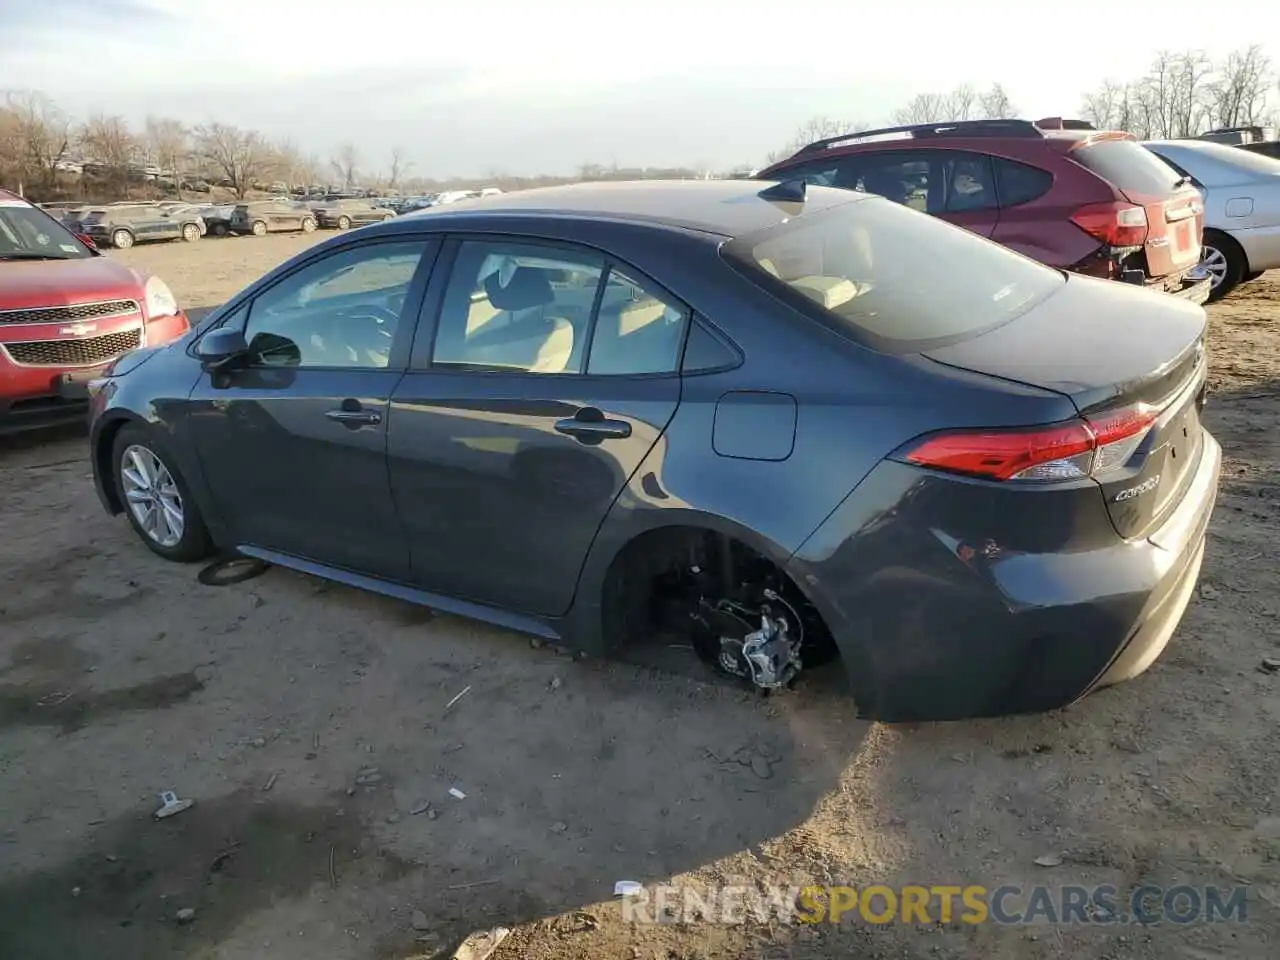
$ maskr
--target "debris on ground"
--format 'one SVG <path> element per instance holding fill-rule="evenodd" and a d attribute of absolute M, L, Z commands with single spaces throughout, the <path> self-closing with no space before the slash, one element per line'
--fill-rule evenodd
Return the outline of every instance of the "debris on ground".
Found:
<path fill-rule="evenodd" d="M 1046 854 L 1035 858 L 1034 863 L 1039 866 L 1049 868 L 1061 866 L 1064 862 L 1062 857 L 1055 854 Z"/>
<path fill-rule="evenodd" d="M 469 693 L 473 686 L 469 685 L 456 695 L 445 705 L 444 710 L 447 711 L 452 707 L 460 700 Z"/>
<path fill-rule="evenodd" d="M 459 800 L 465 800 L 467 795 L 459 789 L 455 787 L 450 787 L 448 792 L 451 796 Z"/>
<path fill-rule="evenodd" d="M 750 766 L 754 774 L 761 779 L 767 779 L 772 777 L 772 769 L 769 761 L 759 755 L 751 757 Z"/>
<path fill-rule="evenodd" d="M 176 921 L 180 924 L 187 924 L 192 922 L 195 918 L 196 912 L 193 908 L 187 907 L 178 910 L 175 916 Z"/>
<path fill-rule="evenodd" d="M 1262 660 L 1259 668 L 1262 672 L 1271 673 L 1275 673 L 1280 670 L 1280 659 L 1267 657 Z"/>
<path fill-rule="evenodd" d="M 431 806 L 430 802 L 426 800 L 421 800 L 410 808 L 409 813 L 412 816 L 420 815 L 429 811 Z"/>
<path fill-rule="evenodd" d="M 425 913 L 421 909 L 416 909 L 412 912 L 411 919 L 411 925 L 414 930 L 420 932 L 427 931 L 430 927 L 429 921 Z"/>
<path fill-rule="evenodd" d="M 562 821 L 558 821 L 554 823 L 550 827 L 551 832 L 559 834 L 565 833 L 568 829 L 568 825 Z"/>
<path fill-rule="evenodd" d="M 364 767 L 357 771 L 355 782 L 357 786 L 364 786 L 376 784 L 382 780 L 383 776 L 378 767 Z"/>
<path fill-rule="evenodd" d="M 627 897 L 640 895 L 643 891 L 643 885 L 637 881 L 629 880 L 620 880 L 615 883 L 614 888 L 614 896 L 618 896 Z"/>
<path fill-rule="evenodd" d="M 179 799 L 174 791 L 165 791 L 159 794 L 162 806 L 153 813 L 156 820 L 163 819 L 173 816 L 190 808 L 194 804 L 194 800 L 188 799 Z"/>
<path fill-rule="evenodd" d="M 1199 592 L 1202 598 L 1208 600 L 1215 600 L 1219 595 L 1219 591 L 1211 584 L 1206 582 L 1201 584 Z"/>
<path fill-rule="evenodd" d="M 558 677 L 553 677 L 549 684 L 551 691 L 559 690 L 562 686 L 562 680 Z"/>
<path fill-rule="evenodd" d="M 269 792 L 274 786 L 278 778 L 278 773 L 272 773 L 268 779 L 265 782 L 261 788 L 262 792 Z"/>
<path fill-rule="evenodd" d="M 496 927 L 491 930 L 473 933 L 466 937 L 458 947 L 451 955 L 451 960 L 486 960 L 491 956 L 498 946 L 509 934 L 510 930 L 504 927 Z"/>

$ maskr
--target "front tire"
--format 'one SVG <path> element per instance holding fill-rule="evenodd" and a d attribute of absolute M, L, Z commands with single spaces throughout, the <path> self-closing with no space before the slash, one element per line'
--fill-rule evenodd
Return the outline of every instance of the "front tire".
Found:
<path fill-rule="evenodd" d="M 301 228 L 304 233 L 316 232 L 317 226 L 315 219 L 311 217 L 305 217 L 301 223 Z"/>
<path fill-rule="evenodd" d="M 261 237 L 266 235 L 268 231 L 267 224 L 260 220 L 258 220 L 253 222 L 251 230 L 252 234 L 257 237 Z"/>
<path fill-rule="evenodd" d="M 126 249 L 130 248 L 134 245 L 135 239 L 132 233 L 126 229 L 118 229 L 111 234 L 111 242 L 112 246 L 118 249 Z"/>
<path fill-rule="evenodd" d="M 1214 230 L 1205 230 L 1202 248 L 1202 263 L 1212 276 L 1212 286 L 1207 302 L 1216 302 L 1231 292 L 1244 278 L 1246 267 L 1244 253 L 1237 243 L 1227 234 Z"/>
<path fill-rule="evenodd" d="M 146 546 L 161 557 L 178 562 L 191 562 L 205 558 L 211 553 L 212 543 L 198 507 L 176 465 L 174 458 L 141 426 L 130 424 L 120 430 L 113 443 L 112 460 L 116 489 L 130 524 Z"/>
<path fill-rule="evenodd" d="M 201 237 L 199 226 L 193 223 L 184 225 L 182 229 L 182 239 L 186 242 L 190 243 L 198 241 Z"/>
<path fill-rule="evenodd" d="M 352 224 L 350 217 L 343 215 L 337 219 L 337 227 L 341 230 L 346 230 L 350 228 Z"/>

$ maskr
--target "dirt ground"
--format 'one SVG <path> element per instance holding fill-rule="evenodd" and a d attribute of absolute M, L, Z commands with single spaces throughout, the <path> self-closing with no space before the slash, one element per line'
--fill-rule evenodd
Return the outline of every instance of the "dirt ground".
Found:
<path fill-rule="evenodd" d="M 1275 957 L 1280 920 L 1279 675 L 1262 670 L 1263 657 L 1280 656 L 1280 276 L 1251 283 L 1211 311 L 1212 395 L 1205 418 L 1227 454 L 1200 593 L 1163 658 L 1144 677 L 1055 714 L 988 722 L 890 727 L 859 722 L 839 690 L 804 689 L 762 700 L 690 670 L 571 659 L 522 637 L 277 569 L 234 587 L 201 586 L 196 568 L 167 563 L 143 548 L 123 520 L 105 516 L 92 491 L 83 437 L 75 432 L 0 443 L 0 957 L 6 960 L 163 958 L 389 960 L 447 952 L 468 931 L 500 924 L 514 928 L 495 960 L 562 958 L 1153 958 Z M 710 889 L 725 884 L 1074 884 L 1247 886 L 1247 922 L 1133 925 L 805 924 L 624 921 L 612 887 L 621 879 Z M 117 255 L 165 276 L 186 305 L 207 308 L 313 239 L 270 236 L 141 247 Z M 158 792 L 171 789 L 196 804 L 157 823 Z"/>

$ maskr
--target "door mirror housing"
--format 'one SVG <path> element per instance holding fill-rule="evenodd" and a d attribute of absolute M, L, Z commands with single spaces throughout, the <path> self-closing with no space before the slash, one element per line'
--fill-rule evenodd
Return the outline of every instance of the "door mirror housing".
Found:
<path fill-rule="evenodd" d="M 211 331 L 202 338 L 197 345 L 196 352 L 205 370 L 221 370 L 247 356 L 249 349 L 242 330 L 236 329 L 219 328 Z"/>

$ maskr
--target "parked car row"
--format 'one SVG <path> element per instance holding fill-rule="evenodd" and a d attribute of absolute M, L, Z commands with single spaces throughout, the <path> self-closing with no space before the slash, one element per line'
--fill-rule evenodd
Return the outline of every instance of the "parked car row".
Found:
<path fill-rule="evenodd" d="M 125 249 L 142 242 L 179 239 L 192 242 L 206 235 L 223 236 L 231 234 L 260 236 L 273 232 L 311 232 L 319 228 L 347 229 L 392 218 L 396 212 L 366 198 L 348 198 L 301 202 L 283 196 L 270 199 L 213 204 L 193 204 L 175 201 L 155 202 L 120 202 L 96 206 L 46 205 L 46 211 L 57 215 L 68 229 L 100 246 Z"/>

